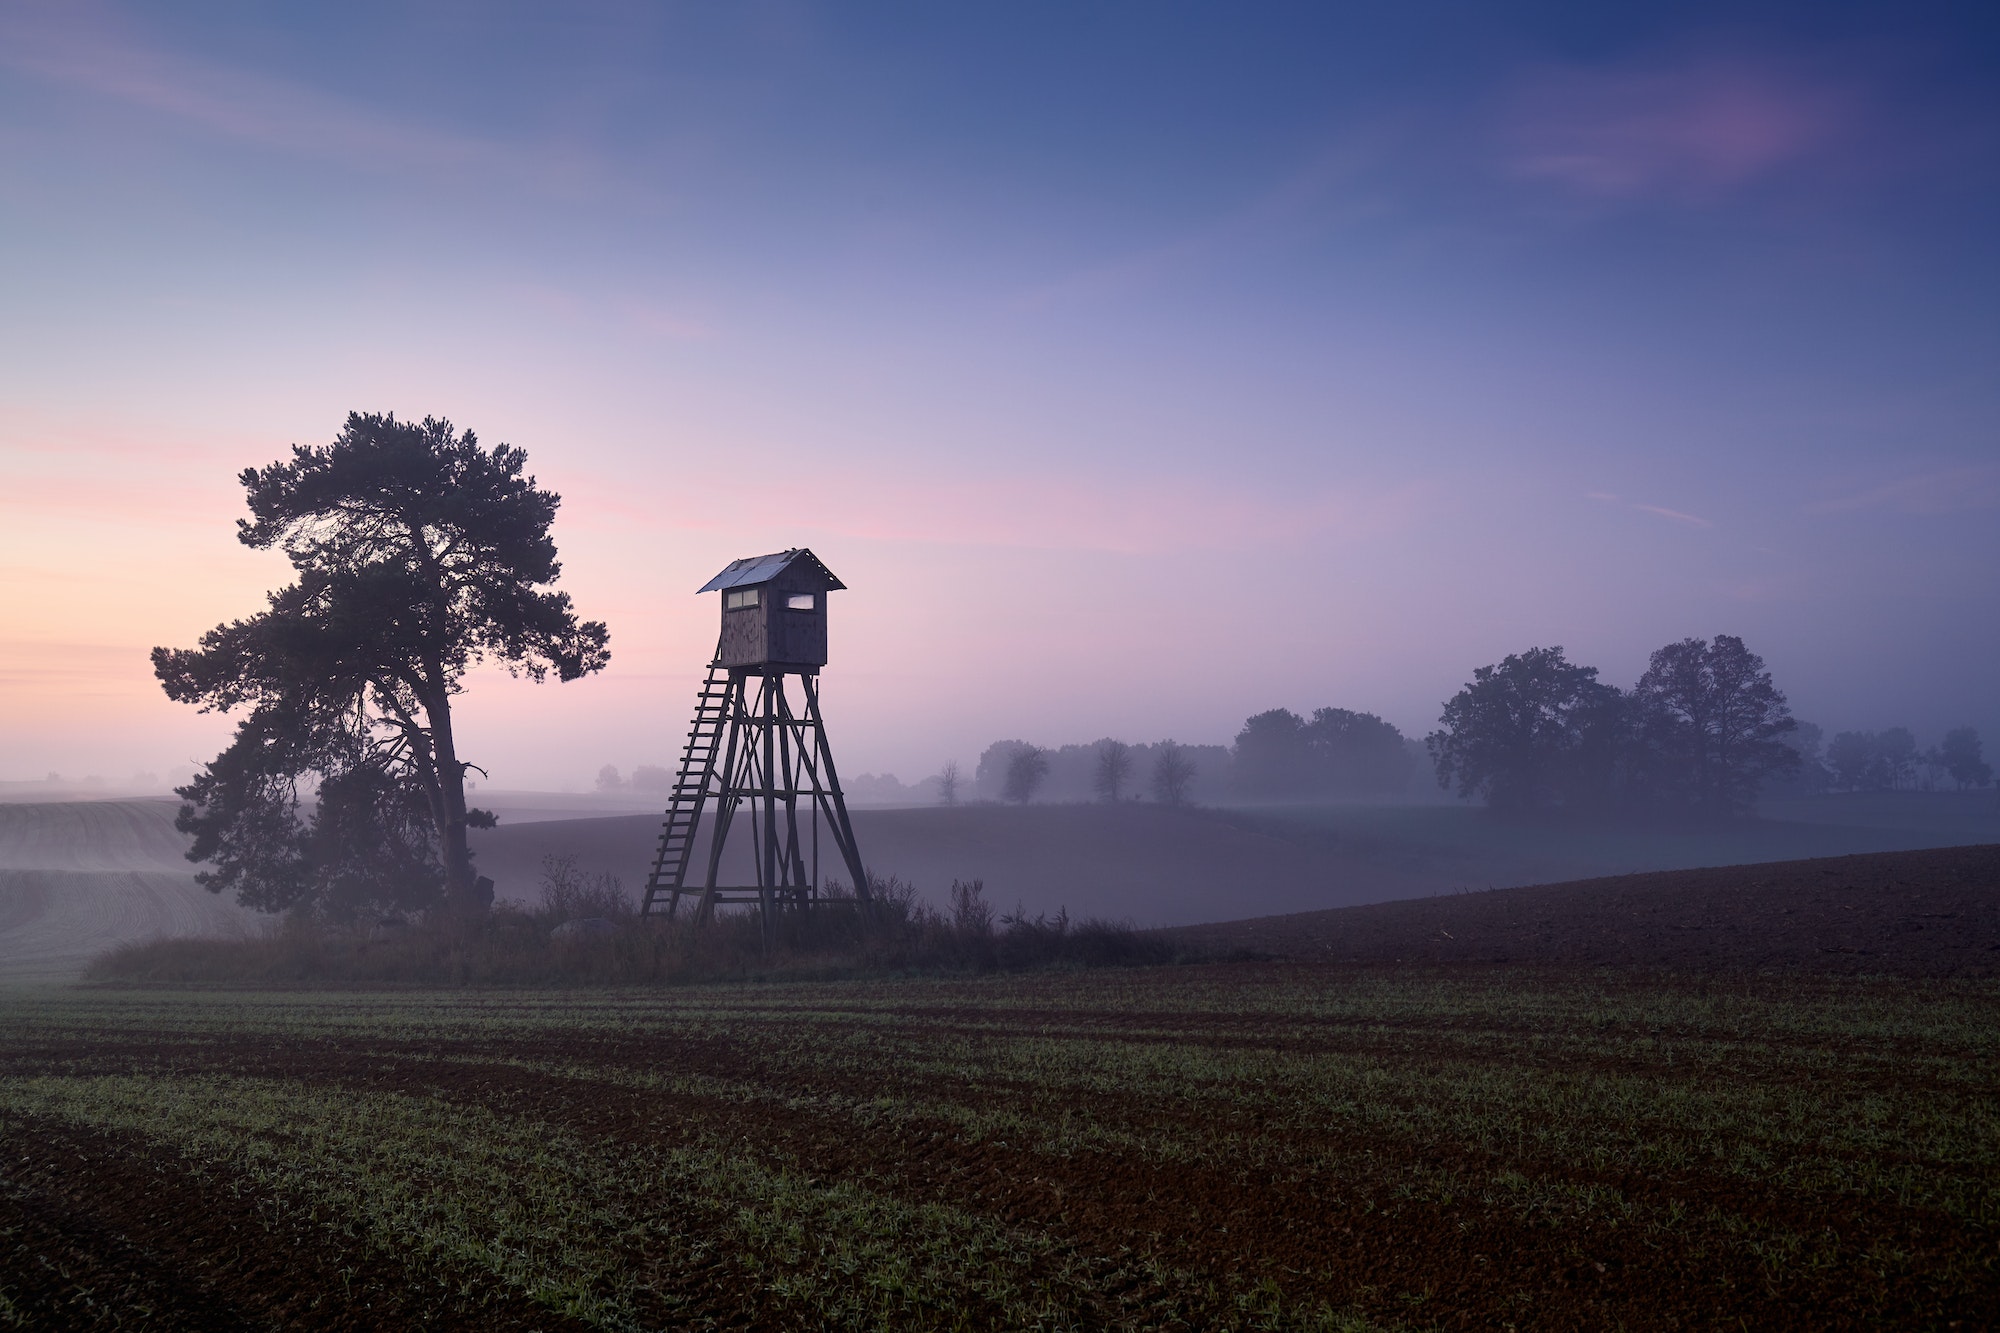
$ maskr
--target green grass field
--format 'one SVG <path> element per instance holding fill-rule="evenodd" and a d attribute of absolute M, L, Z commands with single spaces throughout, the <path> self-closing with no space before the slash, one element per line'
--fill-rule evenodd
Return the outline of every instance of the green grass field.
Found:
<path fill-rule="evenodd" d="M 1981 983 L 1478 969 L 1410 974 L 1232 964 L 1018 977 L 692 988 L 661 992 L 400 994 L 17 992 L 0 1005 L 0 1327 L 179 1326 L 177 1311 L 225 1312 L 245 1326 L 336 1327 L 341 1317 L 446 1327 L 1315 1328 L 1982 1327 L 2000 1304 L 2000 985 Z"/>

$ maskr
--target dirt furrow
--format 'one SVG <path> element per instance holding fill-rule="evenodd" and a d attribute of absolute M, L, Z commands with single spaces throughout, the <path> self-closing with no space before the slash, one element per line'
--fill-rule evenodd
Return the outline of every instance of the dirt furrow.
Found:
<path fill-rule="evenodd" d="M 1413 1313 L 1407 1300 L 1474 1321 L 1506 1315 L 1510 1289 L 1535 1291 L 1534 1322 L 1540 1327 L 1667 1327 L 1648 1316 L 1646 1294 L 1666 1282 L 1750 1314 L 1761 1327 L 1838 1327 L 1802 1279 L 1771 1282 L 1756 1259 L 1715 1231 L 1714 1214 L 1822 1236 L 1823 1261 L 1846 1266 L 1849 1298 L 1867 1293 L 1855 1318 L 1944 1314 L 1938 1300 L 1911 1286 L 1909 1274 L 1965 1243 L 1950 1220 L 1918 1210 L 1855 1204 L 1835 1212 L 1825 1197 L 1794 1198 L 1702 1174 L 1609 1179 L 1562 1163 L 1503 1161 L 1463 1146 L 1374 1141 L 1361 1151 L 1334 1138 L 1292 1145 L 1354 1152 L 1351 1176 L 1278 1178 L 1228 1160 L 1229 1137 L 1210 1124 L 1218 1165 L 1145 1159 L 1141 1154 L 1087 1150 L 1057 1157 L 994 1141 L 967 1141 L 949 1121 L 901 1116 L 889 1132 L 787 1109 L 777 1102 L 669 1096 L 482 1059 L 480 1048 L 419 1052 L 402 1043 L 335 1050 L 318 1043 L 259 1048 L 252 1042 L 173 1056 L 172 1071 L 313 1080 L 313 1084 L 442 1097 L 626 1145 L 670 1146 L 721 1135 L 749 1155 L 825 1179 L 856 1179 L 908 1200 L 937 1200 L 1059 1236 L 1108 1271 L 1139 1258 L 1239 1291 L 1268 1277 L 1292 1298 Z M 1631 1205 L 1624 1219 L 1536 1216 L 1485 1186 L 1503 1166 L 1530 1169 L 1541 1187 L 1615 1188 Z M 653 1047 L 651 1067 L 755 1079 L 757 1062 L 723 1043 L 703 1042 L 686 1051 L 664 1040 Z M 1081 1113 L 1110 1125 L 1153 1126 L 1160 1108 L 1112 1097 L 1062 1103 L 1043 1096 L 1043 1114 Z M 598 1064 L 597 1051 L 558 1043 L 501 1044 L 511 1059 L 555 1058 L 571 1066 Z M 1467 1182 L 1467 1197 L 1444 1200 L 1408 1196 L 1407 1184 L 1420 1171 L 1432 1185 L 1456 1175 Z M 1854 1271 L 1868 1253 L 1888 1247 L 1910 1257 L 1875 1281 Z M 787 1087 L 779 1080 L 767 1091 L 825 1095 L 826 1089 Z M 1675 1227 L 1664 1222 L 1676 1203 L 1693 1208 Z M 951 1096 L 930 1081 L 927 1097 Z"/>
<path fill-rule="evenodd" d="M 330 1333 L 416 1327 L 470 1333 L 561 1333 L 587 1327 L 461 1270 L 374 1251 L 328 1228 L 306 1225 L 264 1204 L 257 1189 L 214 1164 L 195 1170 L 161 1145 L 39 1117 L 7 1116 L 0 1132 L 0 1287 L 25 1327 L 50 1329 L 309 1330 Z"/>

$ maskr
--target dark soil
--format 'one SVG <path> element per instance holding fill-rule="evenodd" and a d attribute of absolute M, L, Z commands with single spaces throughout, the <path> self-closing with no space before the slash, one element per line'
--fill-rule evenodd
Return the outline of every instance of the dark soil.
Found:
<path fill-rule="evenodd" d="M 1229 1163 L 1166 1162 L 1110 1149 L 1024 1159 L 1004 1143 L 969 1141 L 949 1117 L 865 1128 L 844 1117 L 804 1117 L 772 1101 L 669 1096 L 521 1066 L 546 1062 L 581 1071 L 675 1069 L 802 1097 L 913 1098 L 1141 1128 L 1198 1114 L 1112 1089 L 1090 1095 L 910 1074 L 879 1064 L 800 1082 L 769 1063 L 762 1030 L 739 1039 L 683 1038 L 671 1033 L 420 1042 L 381 1038 L 231 1038 L 186 1045 L 133 1032 L 131 1042 L 22 1044 L 0 1050 L 0 1071 L 12 1076 L 148 1070 L 294 1081 L 466 1103 L 621 1146 L 670 1146 L 723 1129 L 746 1155 L 822 1178 L 858 1179 L 905 1200 L 945 1200 L 1029 1230 L 1059 1234 L 1104 1296 L 1099 1322 L 1202 1328 L 1234 1314 L 1225 1298 L 1208 1308 L 1200 1295 L 1274 1281 L 1295 1301 L 1352 1305 L 1357 1291 L 1381 1293 L 1361 1305 L 1378 1320 L 1447 1329 L 1504 1328 L 1519 1314 L 1540 1329 L 1980 1327 L 1995 1291 L 1939 1290 L 1921 1276 L 1962 1266 L 1968 1245 L 1991 1246 L 1959 1221 L 1924 1208 L 1764 1188 L 1701 1168 L 1612 1178 L 1582 1162 L 1495 1157 L 1463 1143 L 1375 1140 L 1361 1150 L 1330 1128 L 1299 1142 L 1305 1150 L 1353 1151 L 1337 1177 L 1257 1175 Z M 497 1289 L 491 1278 L 410 1267 L 278 1220 L 209 1166 L 197 1172 L 141 1143 L 39 1121 L 14 1122 L 17 1162 L 0 1164 L 0 1279 L 33 1327 L 576 1328 Z M 1347 1051 L 1414 1061 L 1463 1058 L 1462 1032 L 1445 1027 L 1399 1031 L 1268 1014 L 1240 1034 L 1215 1033 L 1213 1019 L 1146 1008 L 1082 1015 L 1093 1039 L 1147 1044 L 1176 1039 L 1174 1028 L 1207 1027 L 1206 1041 L 1321 1053 Z M 1528 1224 L 1507 1200 L 1472 1195 L 1444 1202 L 1404 1196 L 1399 1186 L 1413 1168 L 1462 1167 L 1468 1180 L 1488 1179 L 1505 1164 L 1557 1185 L 1616 1188 L 1632 1203 L 1624 1225 L 1590 1234 Z M 641 1315 L 661 1327 L 808 1327 L 797 1312 L 766 1307 L 758 1279 L 722 1260 L 696 1273 L 647 1273 Z M 1732 1217 L 1824 1237 L 1828 1267 L 1777 1274 L 1732 1239 Z M 870 1022 L 886 1041 L 960 1040 L 994 1024 L 991 1011 L 914 1007 Z M 1199 970 L 1208 983 L 1260 985 L 1298 965 L 1244 963 Z M 1046 1033 L 1080 1018 L 1076 1011 L 1009 1012 L 1007 1026 Z M 1145 1272 L 1160 1263 L 1196 1279 L 1167 1290 Z M 1219 1133 L 1259 1132 L 1254 1099 Z M 1564 1071 L 1628 1072 L 1611 1056 Z M 1690 1208 L 1714 1221 L 1654 1225 Z M 1144 980 L 1171 989 L 1170 969 Z M 995 1326 L 969 1309 L 967 1327 Z"/>
<path fill-rule="evenodd" d="M 1374 963 L 1494 963 L 1657 967 L 1686 971 L 1779 969 L 1921 977 L 1987 977 L 2000 975 L 2000 844 L 1641 874 L 1459 894 L 1172 929 L 1160 933 L 1200 949 L 1315 961 Z"/>
<path fill-rule="evenodd" d="M 283 1221 L 258 1204 L 258 1195 L 209 1165 L 196 1171 L 162 1149 L 124 1137 L 36 1119 L 11 1125 L 9 1159 L 0 1168 L 0 1289 L 19 1327 L 55 1329 L 238 1330 L 323 1330 L 327 1333 L 405 1328 L 560 1333 L 589 1327 L 540 1307 L 475 1275 L 400 1262 L 321 1227 Z"/>
<path fill-rule="evenodd" d="M 1008 1008 L 983 1007 L 977 989 L 906 992 L 894 985 L 773 993 L 773 1013 L 733 1031 L 487 1031 L 452 1039 L 151 1031 L 142 1026 L 31 1039 L 0 1031 L 0 1078 L 139 1072 L 176 1078 L 263 1078 L 472 1104 L 624 1150 L 726 1138 L 745 1158 L 913 1201 L 937 1200 L 1055 1239 L 1092 1294 L 1082 1325 L 1199 1328 L 1247 1322 L 1236 1297 L 1266 1279 L 1299 1311 L 1321 1300 L 1388 1326 L 1459 1329 L 1992 1328 L 2000 1311 L 2000 1259 L 1991 1224 L 1883 1195 L 1788 1186 L 1782 1159 L 1760 1180 L 1699 1159 L 1645 1173 L 1520 1146 L 1505 1153 L 1448 1135 L 1355 1138 L 1335 1117 L 1308 1118 L 1249 1087 L 1226 1107 L 1115 1086 L 1084 1090 L 997 1077 L 979 1050 L 1024 1034 L 1149 1048 L 1166 1044 L 1360 1056 L 1419 1067 L 1531 1061 L 1563 1076 L 1712 1077 L 1613 1041 L 1543 1050 L 1493 1017 L 1399 1023 L 1266 1008 L 1190 1013 L 1173 1002 L 1188 983 L 1246 996 L 1287 978 L 1318 987 L 1427 964 L 1560 979 L 1584 973 L 1597 988 L 1621 985 L 1706 989 L 1724 971 L 1733 992 L 1813 996 L 1908 992 L 1907 976 L 1986 977 L 2000 971 L 2000 847 L 1975 847 L 1626 877 L 1241 922 L 1179 932 L 1202 947 L 1267 953 L 1270 960 L 1012 981 Z M 15 1117 L 0 1152 L 0 1291 L 22 1325 L 35 1328 L 574 1329 L 492 1278 L 402 1258 L 295 1215 L 213 1162 L 194 1166 L 140 1139 Z M 1921 1052 L 1845 1034 L 1732 1044 L 1727 1076 L 1758 1087 L 1832 1078 L 1844 1097 L 1881 1087 L 1963 1100 L 1969 1114 L 1990 1114 L 1990 1089 L 1929 1082 Z M 877 1122 L 797 1106 L 879 1103 L 1006 1110 L 1127 1130 L 1135 1143 L 1162 1126 L 1197 1128 L 1219 1146 L 1210 1158 L 1170 1161 L 1105 1146 L 1030 1155 L 969 1136 L 954 1116 L 915 1111 Z M 642 1271 L 641 1321 L 657 1327 L 816 1327 L 808 1312 L 774 1306 L 766 1281 L 727 1255 L 691 1271 Z M 799 1071 L 782 1052 L 844 1023 L 849 1011 L 888 1050 L 953 1049 L 950 1075 L 885 1059 Z M 1614 1226 L 1536 1221 L 1489 1182 L 1511 1171 L 1554 1191 L 1614 1191 L 1628 1204 Z M 729 1081 L 728 1100 L 637 1091 L 607 1076 L 667 1070 Z M 1810 1238 L 1816 1259 L 1775 1265 L 1741 1240 L 1750 1225 Z M 1315 1169 L 1252 1167 L 1241 1146 L 1280 1138 Z M 1442 1200 L 1407 1188 L 1417 1174 L 1463 1178 L 1467 1193 Z M 1116 986 L 1116 1005 L 1080 1002 L 1075 986 Z M 966 1308 L 964 1327 L 997 1326 L 988 1312 Z"/>

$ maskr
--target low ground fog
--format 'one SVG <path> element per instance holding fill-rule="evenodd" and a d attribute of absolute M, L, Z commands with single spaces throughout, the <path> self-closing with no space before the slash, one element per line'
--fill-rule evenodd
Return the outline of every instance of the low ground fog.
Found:
<path fill-rule="evenodd" d="M 864 857 L 877 874 L 898 876 L 941 899 L 953 879 L 980 879 L 996 908 L 1128 919 L 1140 925 L 1176 925 L 1278 914 L 1448 892 L 1654 870 L 2000 841 L 2000 803 L 1991 792 L 1835 796 L 1768 805 L 1763 819 L 1708 830 L 1510 822 L 1465 806 L 1311 805 L 1175 810 L 1144 803 L 941 807 L 856 811 L 855 825 Z M 259 918 L 196 887 L 173 825 L 172 801 L 0 802 L 0 981 L 53 981 L 75 976 L 90 957 L 119 943 L 165 935 L 229 933 L 256 928 Z M 543 856 L 573 855 L 580 870 L 614 875 L 634 894 L 643 886 L 659 827 L 658 813 L 588 813 L 588 803 L 573 798 L 494 795 L 502 826 L 474 836 L 479 866 L 505 898 L 536 902 Z M 830 844 L 821 869 L 836 873 Z M 748 875 L 739 859 L 724 877 Z M 747 845 L 732 838 L 732 859 Z"/>
<path fill-rule="evenodd" d="M 1000 908 L 1127 918 L 1140 925 L 1172 925 L 1283 913 L 1448 892 L 1645 871 L 2000 841 L 2000 803 L 1991 792 L 1833 796 L 1771 805 L 1763 819 L 1717 828 L 1508 821 L 1467 806 L 1305 805 L 1176 810 L 1143 803 L 1006 806 L 990 804 L 854 812 L 857 840 L 873 873 L 898 876 L 939 897 L 954 879 L 983 879 L 988 898 Z M 657 814 L 532 820 L 528 802 L 513 819 L 501 802 L 502 825 L 474 836 L 480 869 L 496 881 L 500 896 L 532 900 L 545 854 L 574 855 L 580 869 L 616 875 L 634 892 L 644 883 L 660 827 Z M 723 865 L 725 883 L 749 878 L 747 830 L 739 823 Z M 838 874 L 831 843 L 822 843 L 822 870 Z"/>

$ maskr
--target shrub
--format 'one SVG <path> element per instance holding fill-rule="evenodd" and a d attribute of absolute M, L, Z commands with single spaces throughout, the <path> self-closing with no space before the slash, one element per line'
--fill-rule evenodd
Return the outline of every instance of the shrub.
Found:
<path fill-rule="evenodd" d="M 997 919 L 979 880 L 953 881 L 947 911 L 933 907 L 909 882 L 871 877 L 867 904 L 836 880 L 812 910 L 781 913 L 766 931 L 759 911 L 722 913 L 706 924 L 642 917 L 616 877 L 579 872 L 573 856 L 544 859 L 540 905 L 502 902 L 480 918 L 439 913 L 387 930 L 380 921 L 361 928 L 304 916 L 283 917 L 258 937 L 237 940 L 169 939 L 121 946 L 93 961 L 87 979 L 103 983 L 250 986 L 329 985 L 635 985 L 920 973 L 943 974 L 1168 963 L 1183 957 L 1180 946 L 1124 923 L 1015 912 Z M 563 922 L 605 919 L 611 930 L 552 940 Z"/>

